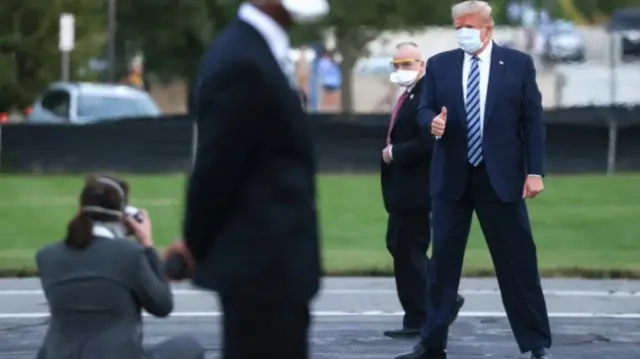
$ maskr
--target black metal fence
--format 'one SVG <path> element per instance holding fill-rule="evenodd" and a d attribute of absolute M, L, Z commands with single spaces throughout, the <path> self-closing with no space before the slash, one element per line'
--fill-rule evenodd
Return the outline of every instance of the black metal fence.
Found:
<path fill-rule="evenodd" d="M 39 125 L 11 124 L 0 127 L 0 171 L 30 173 L 81 173 L 95 171 L 158 173 L 188 171 L 194 154 L 195 126 L 186 116 L 167 116 L 159 119 L 139 119 L 108 122 L 92 125 Z M 640 171 L 640 106 L 630 108 L 590 107 L 547 111 L 545 115 L 547 140 L 547 169 L 549 173 L 592 173 Z M 348 118 L 331 115 L 311 115 L 320 169 L 324 171 L 374 171 L 378 169 L 380 152 L 384 144 L 388 123 L 388 115 L 359 115 Z"/>

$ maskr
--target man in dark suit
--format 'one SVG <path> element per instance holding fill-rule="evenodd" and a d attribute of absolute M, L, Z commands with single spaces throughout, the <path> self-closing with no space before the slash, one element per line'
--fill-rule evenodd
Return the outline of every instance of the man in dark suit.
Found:
<path fill-rule="evenodd" d="M 315 161 L 311 135 L 293 76 L 293 66 L 288 56 L 289 40 L 286 30 L 295 22 L 314 21 L 329 12 L 326 0 L 258 0 L 245 3 L 240 7 L 238 17 L 214 41 L 204 56 L 199 71 L 195 102 L 198 131 L 197 155 L 187 194 L 183 255 L 190 253 L 195 262 L 194 284 L 218 292 L 224 313 L 223 358 L 271 358 L 303 359 L 308 357 L 308 329 L 310 322 L 309 304 L 319 288 L 320 265 L 316 207 Z"/>
<path fill-rule="evenodd" d="M 520 350 L 531 353 L 533 359 L 549 358 L 547 351 L 552 342 L 546 306 L 538 271 L 536 251 L 524 199 L 534 197 L 543 190 L 542 177 L 544 173 L 544 128 L 542 122 L 541 95 L 536 83 L 535 68 L 531 57 L 518 51 L 497 46 L 491 39 L 493 26 L 490 6 L 486 2 L 473 0 L 454 5 L 452 12 L 460 49 L 437 54 L 428 61 L 418 120 L 436 136 L 432 168 L 431 186 L 434 235 L 431 280 L 427 308 L 429 316 L 422 332 L 422 341 L 411 352 L 397 358 L 445 359 L 448 330 L 448 315 L 459 285 L 465 248 L 471 225 L 472 213 L 476 212 L 492 257 L 506 312 Z"/>
<path fill-rule="evenodd" d="M 414 43 L 401 43 L 396 48 L 392 64 L 395 70 L 390 77 L 390 81 L 404 89 L 392 111 L 386 142 L 381 158 L 381 182 L 385 208 L 389 214 L 386 241 L 387 247 L 392 257 L 398 298 L 405 312 L 401 329 L 385 331 L 385 336 L 396 337 L 418 336 L 427 316 L 426 309 L 427 278 L 428 258 L 426 254 L 431 236 L 430 217 L 431 201 L 429 193 L 429 176 L 433 144 L 434 139 L 428 128 L 423 128 L 417 123 L 418 108 L 424 73 L 424 64 L 418 46 Z M 456 303 L 452 308 L 451 321 L 455 320 L 465 298 L 458 296 Z"/>

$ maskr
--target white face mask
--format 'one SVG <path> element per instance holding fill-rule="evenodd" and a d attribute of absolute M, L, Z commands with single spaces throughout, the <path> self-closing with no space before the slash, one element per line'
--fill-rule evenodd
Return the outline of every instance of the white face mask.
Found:
<path fill-rule="evenodd" d="M 456 33 L 459 46 L 462 50 L 470 54 L 474 53 L 481 49 L 483 45 L 480 36 L 480 30 L 476 29 L 466 28 L 459 28 Z"/>
<path fill-rule="evenodd" d="M 399 86 L 406 87 L 410 87 L 416 83 L 419 71 L 415 70 L 398 70 L 390 74 L 390 81 L 395 84 Z"/>
<path fill-rule="evenodd" d="M 325 16 L 329 13 L 329 5 L 327 0 L 281 0 L 282 5 L 286 11 L 290 14 L 293 21 L 298 24 L 304 24 L 316 22 Z"/>

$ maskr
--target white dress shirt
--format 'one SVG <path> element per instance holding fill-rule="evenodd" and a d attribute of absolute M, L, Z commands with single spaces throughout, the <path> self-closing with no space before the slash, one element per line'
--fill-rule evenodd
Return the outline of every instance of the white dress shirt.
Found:
<path fill-rule="evenodd" d="M 479 60 L 478 63 L 480 75 L 479 92 L 480 90 L 480 116 L 481 136 L 483 136 L 485 117 L 486 103 L 491 63 L 491 58 L 493 46 L 493 41 L 490 41 L 486 48 L 479 54 L 477 56 Z M 463 66 L 463 78 L 462 80 L 464 101 L 466 107 L 467 95 L 467 84 L 472 62 L 472 55 L 465 52 Z M 529 176 L 540 177 L 540 174 L 528 174 Z"/>
<path fill-rule="evenodd" d="M 286 68 L 289 61 L 288 53 L 290 46 L 290 40 L 286 31 L 276 22 L 270 17 L 254 6 L 248 3 L 243 3 L 240 8 L 238 13 L 238 17 L 256 29 L 260 33 L 267 43 L 274 57 L 282 67 L 283 72 L 287 75 L 291 69 Z"/>
<path fill-rule="evenodd" d="M 490 73 L 491 59 L 491 55 L 493 47 L 493 41 L 490 41 L 486 48 L 481 53 L 477 55 L 478 59 L 478 64 L 480 75 L 479 89 L 480 95 L 480 118 L 481 136 L 484 129 L 485 113 L 486 102 L 488 87 Z M 467 91 L 468 79 L 471 68 L 473 55 L 466 53 L 465 52 L 463 66 L 463 73 L 462 80 L 464 101 L 466 107 L 467 97 Z"/>

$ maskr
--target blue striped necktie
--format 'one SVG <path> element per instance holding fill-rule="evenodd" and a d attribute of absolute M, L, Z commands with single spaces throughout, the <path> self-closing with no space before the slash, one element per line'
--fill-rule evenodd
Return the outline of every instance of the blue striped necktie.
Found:
<path fill-rule="evenodd" d="M 467 85 L 467 99 L 466 104 L 467 120 L 468 160 L 471 165 L 475 167 L 481 163 L 483 158 L 482 151 L 482 136 L 481 123 L 480 100 L 480 91 L 479 87 L 480 81 L 480 73 L 478 64 L 479 58 L 473 55 Z"/>

